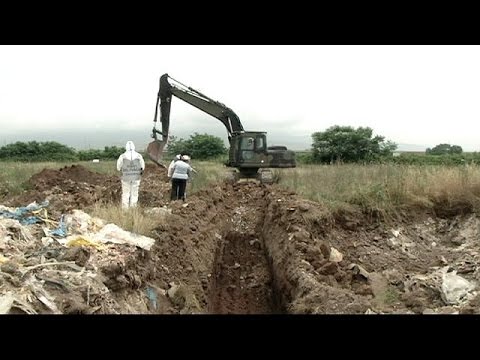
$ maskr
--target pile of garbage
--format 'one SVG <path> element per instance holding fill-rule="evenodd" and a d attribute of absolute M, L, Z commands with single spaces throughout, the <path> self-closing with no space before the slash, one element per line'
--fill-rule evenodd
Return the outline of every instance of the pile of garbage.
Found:
<path fill-rule="evenodd" d="M 0 314 L 17 313 L 35 314 L 42 313 L 58 314 L 69 313 L 122 313 L 121 307 L 111 290 L 133 286 L 141 286 L 141 279 L 126 276 L 128 267 L 153 246 L 154 239 L 126 231 L 113 224 L 108 224 L 102 219 L 92 217 L 79 209 L 62 215 L 60 219 L 54 220 L 48 217 L 48 201 L 40 204 L 33 203 L 24 207 L 12 208 L 0 205 Z"/>

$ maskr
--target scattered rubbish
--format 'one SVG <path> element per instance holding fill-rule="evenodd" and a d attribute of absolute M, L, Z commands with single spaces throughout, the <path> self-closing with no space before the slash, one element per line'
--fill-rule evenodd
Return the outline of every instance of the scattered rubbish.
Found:
<path fill-rule="evenodd" d="M 348 269 L 353 271 L 354 274 L 359 275 L 365 278 L 365 279 L 369 279 L 370 275 L 364 268 L 357 264 L 350 264 L 348 267 Z"/>
<path fill-rule="evenodd" d="M 65 244 L 67 247 L 84 246 L 94 247 L 99 250 L 100 250 L 104 249 L 104 245 L 95 241 L 91 239 L 86 236 L 78 235 L 73 235 L 75 236 L 70 236 L 66 239 L 66 243 Z"/>
<path fill-rule="evenodd" d="M 151 301 L 153 306 L 156 311 L 158 306 L 157 303 L 157 295 L 154 289 L 150 287 L 147 287 L 146 290 L 147 296 L 150 301 Z"/>
<path fill-rule="evenodd" d="M 392 229 L 391 232 L 394 236 L 394 237 L 398 237 L 400 235 L 400 231 L 398 230 L 396 230 Z"/>
<path fill-rule="evenodd" d="M 12 209 L 4 206 L 0 206 L 0 217 L 18 220 L 22 225 L 26 225 L 38 223 L 42 222 L 43 220 L 42 218 L 36 215 L 39 211 L 49 205 L 49 201 L 45 201 L 40 204 L 38 204 L 35 202 L 28 205 L 24 207 L 19 207 L 15 209 Z"/>
<path fill-rule="evenodd" d="M 179 289 L 180 286 L 174 283 L 170 283 L 170 287 L 171 286 L 166 292 L 169 298 L 174 298 L 176 293 Z"/>
<path fill-rule="evenodd" d="M 343 259 L 343 254 L 333 247 L 331 247 L 330 250 L 330 254 L 329 261 L 336 262 L 341 262 Z"/>
<path fill-rule="evenodd" d="M 468 293 L 475 289 L 475 285 L 471 283 L 467 280 L 460 276 L 456 274 L 456 270 L 452 272 L 445 272 L 443 275 L 441 290 L 442 290 L 442 298 L 446 304 L 454 305 L 458 305 L 464 300 L 466 300 Z"/>
<path fill-rule="evenodd" d="M 154 207 L 150 209 L 145 210 L 146 213 L 156 215 L 164 215 L 171 214 L 173 210 L 165 206 L 162 207 Z"/>
<path fill-rule="evenodd" d="M 10 294 L 6 294 L 4 295 L 0 295 L 0 314 L 8 314 L 12 306 L 14 301 L 14 297 Z"/>
<path fill-rule="evenodd" d="M 155 241 L 154 239 L 145 236 L 132 233 L 124 230 L 114 224 L 106 224 L 98 233 L 94 234 L 93 238 L 98 241 L 104 243 L 109 242 L 117 244 L 127 244 L 137 246 L 146 250 L 150 250 Z"/>
<path fill-rule="evenodd" d="M 64 217 L 66 216 L 62 215 L 58 226 L 56 229 L 50 231 L 50 235 L 52 235 L 62 237 L 66 237 L 67 235 L 67 228 Z"/>

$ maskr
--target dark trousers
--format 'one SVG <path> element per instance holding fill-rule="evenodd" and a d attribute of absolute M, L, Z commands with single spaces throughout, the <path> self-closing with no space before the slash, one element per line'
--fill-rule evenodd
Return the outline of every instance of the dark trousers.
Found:
<path fill-rule="evenodd" d="M 172 181 L 171 200 L 185 200 L 185 193 L 187 181 L 186 179 L 172 179 Z"/>

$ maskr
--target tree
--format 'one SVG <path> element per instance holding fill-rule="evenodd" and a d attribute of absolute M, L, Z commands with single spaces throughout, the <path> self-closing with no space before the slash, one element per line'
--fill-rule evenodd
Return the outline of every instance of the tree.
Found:
<path fill-rule="evenodd" d="M 450 153 L 453 154 L 462 154 L 463 152 L 463 150 L 461 146 L 456 145 L 452 145 L 450 149 Z"/>
<path fill-rule="evenodd" d="M 117 159 L 124 151 L 125 153 L 125 148 L 120 147 L 116 146 L 105 146 L 103 150 L 98 149 L 94 149 L 82 150 L 78 151 L 78 156 L 80 160 L 84 161 L 88 161 L 94 159 L 108 160 Z"/>
<path fill-rule="evenodd" d="M 6 145 L 0 148 L 0 159 L 19 161 L 75 161 L 79 159 L 74 149 L 66 146 L 57 142 L 50 141 L 44 142 L 31 141 L 29 142 L 18 142 Z"/>
<path fill-rule="evenodd" d="M 460 146 L 456 145 L 444 144 L 440 144 L 431 149 L 429 148 L 426 149 L 426 154 L 435 155 L 457 154 L 462 154 L 463 150 Z"/>
<path fill-rule="evenodd" d="M 101 159 L 117 159 L 121 154 L 125 152 L 125 148 L 124 147 L 112 146 L 105 146 L 104 149 Z"/>
<path fill-rule="evenodd" d="M 176 154 L 185 153 L 187 152 L 187 148 L 189 147 L 188 141 L 181 138 L 179 140 L 178 138 L 174 136 L 170 136 L 168 140 L 167 151 L 168 155 L 172 157 L 176 155 Z"/>
<path fill-rule="evenodd" d="M 206 134 L 200 134 L 196 133 L 190 136 L 190 139 L 186 140 L 182 139 L 178 139 L 174 136 L 170 137 L 167 150 L 170 156 L 181 153 L 188 154 L 193 158 L 202 160 L 217 157 L 225 154 L 227 150 L 222 139 L 218 137 Z"/>
<path fill-rule="evenodd" d="M 390 141 L 385 141 L 383 136 L 378 136 L 372 137 L 373 131 L 370 127 L 360 127 L 356 129 L 350 126 L 343 126 L 335 125 L 322 132 L 316 132 L 311 135 L 313 140 L 312 149 L 313 158 L 315 162 L 330 163 L 339 161 L 344 162 L 374 161 L 387 156 L 392 156 L 392 152 L 397 148 L 396 144 Z"/>

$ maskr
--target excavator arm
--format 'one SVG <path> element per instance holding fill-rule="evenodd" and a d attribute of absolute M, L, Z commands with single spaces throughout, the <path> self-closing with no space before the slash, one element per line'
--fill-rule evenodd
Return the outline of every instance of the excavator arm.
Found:
<path fill-rule="evenodd" d="M 244 128 L 235 112 L 223 104 L 210 98 L 198 91 L 190 87 L 184 85 L 165 74 L 160 77 L 160 88 L 158 94 L 160 101 L 160 120 L 162 124 L 162 133 L 168 132 L 170 118 L 170 110 L 172 95 L 199 109 L 204 112 L 220 120 L 226 128 L 228 133 L 229 139 L 234 134 L 242 133 Z M 175 83 L 169 82 L 169 79 L 173 80 Z"/>
<path fill-rule="evenodd" d="M 160 82 L 155 111 L 153 132 L 152 136 L 155 140 L 148 145 L 147 151 L 151 159 L 158 164 L 163 166 L 160 162 L 164 147 L 168 140 L 170 120 L 170 112 L 172 96 L 176 97 L 206 113 L 220 120 L 227 130 L 229 142 L 233 135 L 244 133 L 244 128 L 235 112 L 223 104 L 210 98 L 198 91 L 179 82 L 168 76 L 168 74 L 165 74 L 160 77 Z M 156 127 L 159 111 L 160 113 L 160 121 L 162 125 L 162 129 L 160 132 Z M 159 140 L 157 134 L 161 134 L 163 139 Z"/>

